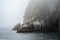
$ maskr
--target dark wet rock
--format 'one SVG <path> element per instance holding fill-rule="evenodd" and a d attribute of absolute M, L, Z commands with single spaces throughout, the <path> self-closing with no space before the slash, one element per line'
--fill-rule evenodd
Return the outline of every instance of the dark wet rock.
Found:
<path fill-rule="evenodd" d="M 18 34 L 20 32 L 32 32 L 32 30 L 33 32 L 32 27 L 23 27 L 18 30 L 17 29 Z"/>
<path fill-rule="evenodd" d="M 42 22 L 41 23 L 40 22 L 36 20 L 36 21 L 34 21 L 30 23 L 29 21 L 28 23 L 25 23 L 17 31 L 19 33 L 19 32 L 55 32 L 58 29 L 58 23 L 59 22 L 58 19 L 56 21 L 55 23 L 52 23 L 51 25 L 49 24 L 47 25 L 47 24 L 44 24 L 44 22 Z M 49 26 L 50 25 L 50 26 Z"/>
<path fill-rule="evenodd" d="M 30 22 L 26 23 L 25 23 L 21 25 L 21 27 L 16 31 L 19 32 L 33 32 L 34 28 L 33 23 L 28 23 Z"/>
<path fill-rule="evenodd" d="M 21 24 L 19 23 L 17 24 L 16 24 L 14 28 L 11 30 L 18 30 L 20 28 Z"/>

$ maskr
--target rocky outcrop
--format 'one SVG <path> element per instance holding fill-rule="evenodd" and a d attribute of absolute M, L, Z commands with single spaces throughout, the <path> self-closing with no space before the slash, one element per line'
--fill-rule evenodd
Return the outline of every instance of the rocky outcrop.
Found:
<path fill-rule="evenodd" d="M 60 30 L 60 26 L 59 28 L 60 24 L 60 0 L 31 0 L 30 4 L 28 6 L 24 15 L 24 22 L 21 26 L 17 31 L 18 32 L 37 32 L 37 31 L 41 32 L 42 30 L 42 32 L 49 31 L 50 32 L 51 31 L 55 32 L 56 30 Z"/>
<path fill-rule="evenodd" d="M 38 20 L 35 20 L 35 21 L 22 24 L 22 26 L 16 31 L 19 32 L 56 32 L 57 31 L 59 26 L 58 27 L 59 23 L 59 19 L 58 18 L 54 24 L 53 22 L 50 24 L 51 23 L 47 24 L 41 21 L 40 23 Z"/>
<path fill-rule="evenodd" d="M 20 28 L 21 24 L 19 23 L 16 25 L 15 26 L 12 30 L 18 30 Z"/>
<path fill-rule="evenodd" d="M 36 32 L 40 30 L 38 29 L 42 26 L 41 25 L 38 21 L 32 21 L 34 22 L 30 22 L 22 24 L 22 28 L 21 26 L 17 31 L 18 32 Z"/>

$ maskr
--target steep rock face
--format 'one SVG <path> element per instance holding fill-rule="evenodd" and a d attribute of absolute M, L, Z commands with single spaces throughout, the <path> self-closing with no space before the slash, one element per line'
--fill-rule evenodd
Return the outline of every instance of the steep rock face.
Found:
<path fill-rule="evenodd" d="M 24 15 L 24 21 L 28 20 L 32 18 L 40 18 L 40 20 L 48 19 L 50 15 L 51 17 L 52 13 L 52 12 L 56 10 L 56 8 L 57 0 L 31 0 L 30 4 L 28 6 Z"/>
<path fill-rule="evenodd" d="M 60 13 L 60 0 L 31 0 L 31 1 L 28 6 L 24 15 L 24 23 L 23 24 L 27 23 L 26 22 L 26 20 L 29 24 L 32 23 L 33 25 L 32 26 L 30 25 L 29 27 L 33 27 L 33 29 L 26 28 L 27 26 L 24 28 L 23 26 L 21 30 L 24 29 L 22 30 L 26 29 L 24 30 L 28 29 L 30 32 L 30 30 L 34 30 L 35 26 L 37 27 L 36 30 L 38 27 L 39 31 L 48 31 L 46 30 L 50 31 L 54 31 L 58 29 L 60 25 L 60 15 L 59 17 Z M 39 19 L 38 22 L 39 20 L 40 26 L 38 26 L 34 25 L 34 22 L 36 21 L 33 21 L 36 20 Z M 33 20 L 30 20 L 32 19 L 33 17 Z M 58 25 L 59 25 L 59 26 L 58 27 Z M 40 27 L 40 28 L 39 29 L 39 27 Z"/>
<path fill-rule="evenodd" d="M 57 31 L 55 30 L 59 28 L 57 26 L 59 25 L 58 21 L 59 23 L 58 19 L 59 20 L 58 18 L 54 24 L 53 22 L 48 24 L 44 24 L 44 22 L 43 21 L 39 22 L 38 20 L 33 20 L 35 21 L 23 23 L 19 29 L 18 28 L 17 32 L 48 32 L 49 30 L 49 32 L 53 31 Z M 50 26 L 50 24 L 51 24 L 51 25 Z"/>
<path fill-rule="evenodd" d="M 60 1 L 58 0 L 31 0 L 31 1 L 26 10 L 24 17 L 24 23 L 27 19 L 28 20 L 32 18 L 37 18 L 43 21 L 46 21 L 46 23 L 49 23 L 49 26 L 51 21 L 51 23 L 54 22 L 52 23 L 56 22 L 56 19 L 57 21 L 59 14 L 60 16 Z"/>

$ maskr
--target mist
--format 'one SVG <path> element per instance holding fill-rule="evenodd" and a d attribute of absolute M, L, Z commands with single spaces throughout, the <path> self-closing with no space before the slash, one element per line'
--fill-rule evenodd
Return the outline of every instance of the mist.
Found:
<path fill-rule="evenodd" d="M 39 18 L 39 19 L 45 19 L 45 18 L 48 19 L 49 16 L 51 15 L 52 12 L 56 10 L 56 4 L 59 4 L 60 1 L 59 0 L 0 0 L 0 27 L 2 27 L 2 28 L 13 28 L 17 23 L 21 23 L 22 25 L 23 21 L 25 21 L 31 19 L 31 18 Z M 23 16 L 25 16 L 23 17 Z M 58 6 L 58 5 L 57 5 Z M 57 8 L 58 8 L 58 7 Z"/>
<path fill-rule="evenodd" d="M 13 28 L 17 23 L 21 23 L 22 25 L 23 21 L 23 16 L 27 6 L 28 5 L 30 0 L 0 0 L 0 28 Z"/>
<path fill-rule="evenodd" d="M 56 19 L 57 19 L 58 16 L 58 12 L 57 13 L 54 13 L 55 11 L 57 11 L 57 7 L 59 10 L 60 8 L 58 8 L 59 2 L 60 2 L 59 0 L 31 0 L 26 10 L 25 14 L 24 14 L 24 22 L 27 20 L 31 19 L 31 18 L 37 18 L 37 19 L 40 19 L 41 21 L 44 21 L 45 20 L 47 21 L 48 20 L 52 19 L 53 21 Z M 50 17 L 52 17 L 50 18 Z M 53 19 L 52 18 L 53 18 Z"/>

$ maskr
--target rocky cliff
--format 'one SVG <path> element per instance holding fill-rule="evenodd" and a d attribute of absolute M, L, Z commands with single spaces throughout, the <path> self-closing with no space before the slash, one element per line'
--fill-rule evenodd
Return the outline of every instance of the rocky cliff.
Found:
<path fill-rule="evenodd" d="M 53 31 L 60 30 L 60 26 L 59 28 L 60 24 L 60 15 L 59 17 L 60 13 L 60 0 L 31 0 L 31 1 L 28 6 L 24 15 L 24 23 L 23 23 L 21 28 L 16 31 L 19 32 L 26 32 L 39 31 Z"/>

